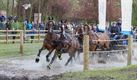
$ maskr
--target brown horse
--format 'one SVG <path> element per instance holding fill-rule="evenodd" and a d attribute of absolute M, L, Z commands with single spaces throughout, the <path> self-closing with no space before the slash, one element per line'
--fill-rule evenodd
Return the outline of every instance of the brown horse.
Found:
<path fill-rule="evenodd" d="M 89 42 L 90 46 L 89 50 L 92 51 L 96 51 L 98 47 L 99 48 L 102 49 L 100 50 L 109 49 L 110 43 L 109 39 L 110 41 L 110 39 L 107 33 L 95 33 L 94 31 L 90 30 L 90 28 L 87 24 L 85 25 L 84 25 L 83 29 L 85 34 L 88 34 L 89 35 L 89 39 L 90 41 Z"/>
<path fill-rule="evenodd" d="M 59 43 L 58 44 L 56 48 L 56 50 L 53 57 L 51 61 L 47 67 L 50 69 L 50 67 L 53 62 L 56 58 L 58 54 L 59 53 L 63 51 L 64 50 L 69 54 L 69 58 L 66 63 L 65 66 L 67 66 L 70 61 L 74 58 L 75 58 L 76 53 L 79 49 L 80 45 L 76 37 L 72 36 L 69 34 L 65 33 L 65 28 L 64 30 L 65 26 L 63 23 L 61 27 L 62 28 L 61 31 L 61 35 L 59 40 L 57 41 L 56 39 L 57 42 L 55 43 Z"/>
<path fill-rule="evenodd" d="M 40 49 L 39 50 L 38 54 L 37 55 L 36 62 L 39 62 L 39 58 L 42 51 L 43 50 L 47 49 L 49 52 L 46 56 L 46 61 L 49 62 L 49 60 L 50 62 L 49 57 L 53 51 L 56 47 L 56 46 L 53 42 L 54 40 L 58 40 L 60 36 L 61 35 L 59 35 L 52 31 L 54 30 L 51 28 L 53 28 L 53 24 L 55 24 L 51 21 L 50 20 L 47 24 L 48 28 L 48 31 L 43 42 L 42 48 Z M 60 58 L 61 60 L 61 56 L 57 56 Z"/>
<path fill-rule="evenodd" d="M 78 27 L 81 28 L 80 30 L 79 28 L 79 31 L 81 33 L 78 33 L 84 36 L 84 34 L 90 35 L 89 36 L 89 51 L 105 50 L 109 50 L 110 48 L 110 40 L 109 42 L 110 39 L 107 33 L 96 33 L 92 30 L 90 28 L 86 23 L 83 27 Z M 103 60 L 99 61 L 101 60 L 97 61 L 100 63 L 100 62 L 103 63 L 107 63 Z M 99 57 L 101 57 L 101 53 L 99 53 Z M 96 54 L 93 53 L 92 55 L 94 56 Z M 84 39 L 82 38 L 81 38 L 82 40 Z M 80 55 L 79 53 L 78 55 Z M 82 33 L 81 31 L 82 30 Z"/>
<path fill-rule="evenodd" d="M 82 26 L 78 26 L 75 28 L 75 32 L 74 33 L 78 39 L 78 40 L 81 45 L 83 44 L 83 30 Z"/>

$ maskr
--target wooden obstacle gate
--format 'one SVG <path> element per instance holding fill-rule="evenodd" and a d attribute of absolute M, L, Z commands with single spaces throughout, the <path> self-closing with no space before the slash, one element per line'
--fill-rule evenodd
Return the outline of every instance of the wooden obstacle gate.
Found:
<path fill-rule="evenodd" d="M 85 71 L 89 70 L 89 36 L 88 35 L 84 35 L 83 47 L 83 51 L 84 55 L 83 54 L 84 61 L 83 70 Z M 128 51 L 127 62 L 127 66 L 131 65 L 132 64 L 132 60 L 133 46 L 132 48 L 133 44 L 133 37 L 134 36 L 130 35 L 128 37 Z"/>

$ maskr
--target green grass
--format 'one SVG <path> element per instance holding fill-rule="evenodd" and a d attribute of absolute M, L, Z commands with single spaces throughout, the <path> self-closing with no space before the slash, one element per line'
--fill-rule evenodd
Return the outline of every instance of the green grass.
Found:
<path fill-rule="evenodd" d="M 0 44 L 0 58 L 7 57 L 17 57 L 21 56 L 20 49 L 20 44 L 18 43 L 14 44 Z M 34 55 L 37 54 L 39 49 L 41 48 L 42 44 L 40 43 L 31 43 L 33 44 L 29 43 L 25 43 L 24 46 L 24 56 Z"/>
<path fill-rule="evenodd" d="M 78 72 L 70 73 L 72 72 L 64 74 L 58 79 L 61 80 L 137 80 L 137 66 L 136 65 L 132 65 L 134 66 L 130 66 L 125 68 L 118 69 L 104 70 L 97 70 L 82 72 Z"/>

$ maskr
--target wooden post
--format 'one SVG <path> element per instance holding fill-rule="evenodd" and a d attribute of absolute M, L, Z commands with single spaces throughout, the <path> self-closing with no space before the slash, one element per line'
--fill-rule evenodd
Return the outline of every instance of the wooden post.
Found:
<path fill-rule="evenodd" d="M 32 6 L 30 8 L 29 19 L 30 23 L 31 22 L 32 14 L 33 16 L 32 12 L 33 8 L 33 4 L 31 4 Z"/>
<path fill-rule="evenodd" d="M 89 36 L 88 35 L 84 35 L 83 48 L 84 56 L 83 54 L 84 58 L 84 71 L 88 71 L 89 69 Z"/>
<path fill-rule="evenodd" d="M 41 6 L 41 0 L 39 0 L 38 5 L 39 3 L 38 8 L 38 42 L 40 42 L 40 23 L 39 20 L 40 22 L 40 18 Z"/>
<path fill-rule="evenodd" d="M 15 14 L 14 9 L 14 7 L 15 3 L 14 5 L 15 0 L 12 0 L 12 13 L 13 17 Z"/>
<path fill-rule="evenodd" d="M 23 47 L 24 39 L 23 35 L 24 37 L 23 32 L 22 30 L 20 33 L 20 52 L 23 56 L 24 51 L 22 50 L 24 50 Z"/>
<path fill-rule="evenodd" d="M 24 23 L 24 25 L 23 29 L 24 27 L 23 32 L 23 38 L 24 42 L 23 40 L 24 44 L 27 36 L 26 35 L 26 27 Z"/>
<path fill-rule="evenodd" d="M 127 62 L 127 66 L 132 64 L 131 59 L 132 61 L 132 48 L 133 50 L 132 46 L 133 40 L 133 36 L 131 34 L 128 38 L 128 51 Z"/>
<path fill-rule="evenodd" d="M 8 44 L 8 27 L 6 30 L 6 44 Z"/>
<path fill-rule="evenodd" d="M 9 7 L 10 3 L 9 0 L 7 0 L 7 10 L 6 11 L 8 17 L 9 15 Z"/>
<path fill-rule="evenodd" d="M 40 42 L 40 28 L 38 28 L 38 42 Z"/>

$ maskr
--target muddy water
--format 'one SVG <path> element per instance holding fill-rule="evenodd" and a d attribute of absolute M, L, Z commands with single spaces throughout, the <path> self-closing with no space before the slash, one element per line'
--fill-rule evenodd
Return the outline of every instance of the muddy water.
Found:
<path fill-rule="evenodd" d="M 77 59 L 72 61 L 68 66 L 64 66 L 64 65 L 68 58 L 68 54 L 63 54 L 62 58 L 64 58 L 61 61 L 57 59 L 56 60 L 51 67 L 51 70 L 47 69 L 47 65 L 50 63 L 47 63 L 45 57 L 44 53 L 43 52 L 41 58 L 40 56 L 40 61 L 39 63 L 35 63 L 35 58 L 36 56 L 23 57 L 8 59 L 1 59 L 0 62 L 0 74 L 13 77 L 14 76 L 26 76 L 30 78 L 37 78 L 45 75 L 48 76 L 56 75 L 67 72 L 82 71 L 83 69 L 83 54 L 80 55 L 80 58 Z M 122 67 L 126 66 L 127 62 L 127 56 L 126 54 L 122 55 L 124 54 L 112 54 L 106 57 L 104 57 L 98 58 L 98 55 L 92 56 L 90 56 L 90 68 L 91 70 L 96 69 L 106 69 L 110 68 L 109 69 L 113 67 Z M 135 55 L 132 58 L 132 64 L 137 64 L 137 54 L 133 54 Z M 96 62 L 100 59 L 103 60 L 106 62 L 105 64 Z M 137 51 L 136 49 L 134 49 L 134 53 L 136 53 Z M 51 55 L 50 59 L 52 57 Z"/>

